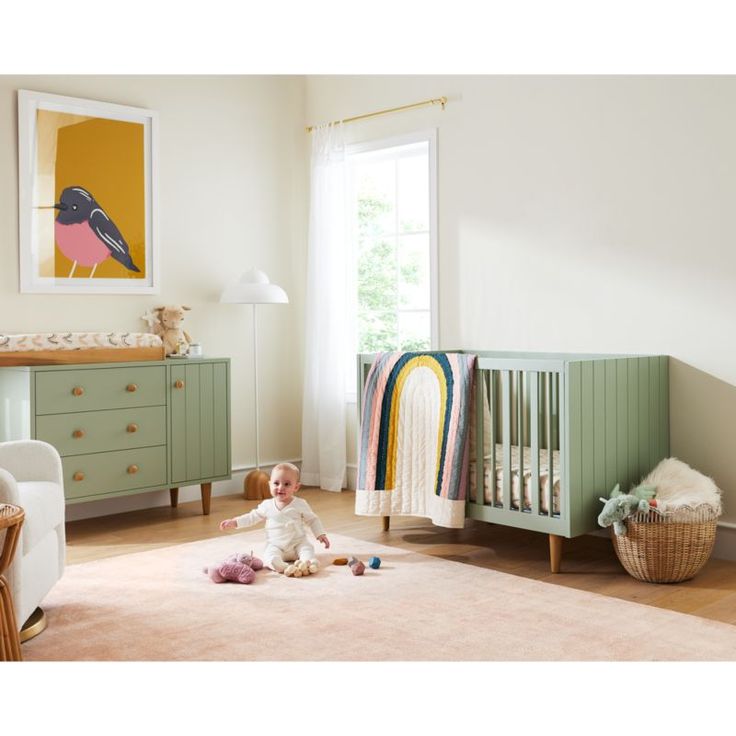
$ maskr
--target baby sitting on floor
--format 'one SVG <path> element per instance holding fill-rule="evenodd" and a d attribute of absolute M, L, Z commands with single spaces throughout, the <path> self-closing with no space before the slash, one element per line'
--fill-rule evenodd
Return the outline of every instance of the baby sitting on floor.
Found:
<path fill-rule="evenodd" d="M 313 547 L 307 538 L 305 524 L 309 526 L 317 539 L 328 549 L 330 544 L 319 519 L 306 501 L 295 496 L 301 486 L 299 480 L 300 474 L 299 469 L 291 463 L 280 463 L 272 469 L 269 486 L 272 498 L 265 500 L 249 513 L 221 522 L 220 529 L 247 528 L 265 520 L 268 541 L 263 557 L 264 564 L 276 572 L 291 576 L 298 572 L 316 573 L 319 566 Z M 295 561 L 306 564 L 296 565 L 287 563 Z"/>

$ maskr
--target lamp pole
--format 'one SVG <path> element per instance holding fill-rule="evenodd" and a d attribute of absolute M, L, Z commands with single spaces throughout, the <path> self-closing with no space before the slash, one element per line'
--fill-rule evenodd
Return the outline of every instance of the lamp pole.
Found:
<path fill-rule="evenodd" d="M 253 359 L 254 381 L 255 407 L 255 436 L 256 458 L 256 470 L 260 470 L 259 433 L 259 405 L 258 382 L 257 349 L 257 331 L 256 308 L 256 303 L 252 304 L 253 316 Z"/>

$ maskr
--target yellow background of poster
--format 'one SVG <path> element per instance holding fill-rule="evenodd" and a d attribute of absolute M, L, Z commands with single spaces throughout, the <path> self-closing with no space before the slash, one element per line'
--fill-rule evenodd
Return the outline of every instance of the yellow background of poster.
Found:
<path fill-rule="evenodd" d="M 145 239 L 146 225 L 145 217 L 144 124 L 96 118 L 81 119 L 77 116 L 52 113 L 47 121 L 56 128 L 55 160 L 53 161 L 55 201 L 57 203 L 64 188 L 71 186 L 80 186 L 87 190 L 116 225 L 127 243 L 133 262 L 140 269 L 140 273 L 130 271 L 112 257 L 97 266 L 93 281 L 106 278 L 125 278 L 142 279 L 146 277 Z M 68 278 L 73 263 L 54 247 L 54 276 Z M 92 268 L 77 266 L 72 278 L 88 278 Z M 42 134 L 42 120 L 44 111 L 39 110 L 38 119 L 39 134 Z M 68 124 L 64 124 L 64 117 L 68 117 Z"/>

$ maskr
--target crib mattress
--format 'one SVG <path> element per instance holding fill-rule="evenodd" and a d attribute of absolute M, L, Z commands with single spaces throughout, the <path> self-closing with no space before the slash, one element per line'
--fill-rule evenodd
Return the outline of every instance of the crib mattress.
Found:
<path fill-rule="evenodd" d="M 149 333 L 127 333 L 67 332 L 56 333 L 0 334 L 0 365 L 5 366 L 94 362 L 110 362 L 148 360 L 160 360 L 164 358 L 163 342 L 159 336 Z"/>
<path fill-rule="evenodd" d="M 497 443 L 495 472 L 491 465 L 491 453 L 486 454 L 484 465 L 484 502 L 489 505 L 494 505 L 493 491 L 495 487 L 495 503 L 500 504 L 503 491 L 503 445 Z M 539 503 L 540 511 L 549 514 L 549 490 L 548 486 L 549 470 L 549 452 L 545 449 L 539 449 Z M 523 447 L 523 510 L 531 511 L 532 486 L 531 469 L 531 448 Z M 515 445 L 512 448 L 511 477 L 511 506 L 515 509 L 519 508 L 520 487 L 519 460 L 519 447 Z M 560 506 L 559 451 L 554 450 L 552 454 L 553 466 L 553 484 L 552 493 L 553 499 L 552 514 L 560 514 Z M 471 460 L 469 469 L 470 479 L 469 500 L 476 502 L 476 462 Z"/>

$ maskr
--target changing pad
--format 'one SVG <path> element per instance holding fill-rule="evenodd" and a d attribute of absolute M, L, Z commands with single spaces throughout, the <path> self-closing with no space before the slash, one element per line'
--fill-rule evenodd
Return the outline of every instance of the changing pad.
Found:
<path fill-rule="evenodd" d="M 159 360 L 164 358 L 163 342 L 160 337 L 151 333 L 142 333 L 128 332 L 123 333 L 71 332 L 57 333 L 0 334 L 0 365 L 29 365 L 63 363 L 150 360 Z"/>

